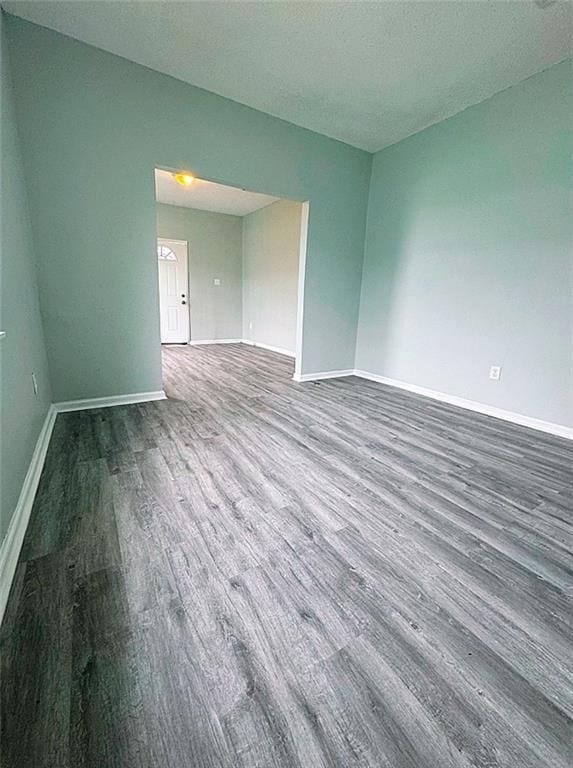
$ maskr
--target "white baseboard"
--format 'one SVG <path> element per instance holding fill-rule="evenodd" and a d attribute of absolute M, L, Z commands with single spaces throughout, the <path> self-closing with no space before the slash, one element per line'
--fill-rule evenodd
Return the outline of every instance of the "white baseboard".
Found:
<path fill-rule="evenodd" d="M 573 440 L 573 428 L 555 423 L 546 421 L 475 401 L 390 378 L 359 369 L 348 369 L 344 370 L 319 372 L 292 376 L 294 380 L 301 383 L 341 377 L 354 376 L 408 391 L 436 400 L 479 413 L 497 418 L 522 426 L 534 429 L 567 439 Z"/>
<path fill-rule="evenodd" d="M 295 352 L 288 349 L 250 340 L 246 339 L 241 339 L 242 343 L 252 346 L 261 348 L 280 354 L 293 358 L 295 358 Z"/>
<path fill-rule="evenodd" d="M 49 408 L 35 447 L 22 489 L 7 532 L 0 546 L 0 625 L 4 614 L 24 537 L 28 524 L 33 503 L 39 482 L 57 413 L 160 400 L 166 399 L 165 392 L 159 391 L 62 402 L 52 404 Z"/>
<path fill-rule="evenodd" d="M 460 397 L 375 374 L 362 370 L 354 370 L 355 375 L 359 377 L 411 392 L 472 411 L 480 413 L 551 434 L 568 439 L 573 439 L 573 428 L 539 419 Z"/>
<path fill-rule="evenodd" d="M 0 625 L 4 614 L 22 545 L 40 478 L 57 413 L 55 407 L 51 405 L 47 413 L 35 447 L 27 473 L 25 477 L 18 501 L 12 516 L 9 527 L 0 547 Z"/>
<path fill-rule="evenodd" d="M 295 374 L 293 377 L 294 380 L 301 383 L 306 382 L 329 379 L 333 378 L 337 378 L 355 375 L 355 371 L 352 369 L 345 369 L 343 370 L 337 370 L 318 372 L 306 374 Z"/>
<path fill-rule="evenodd" d="M 194 340 L 188 341 L 189 345 L 200 345 L 223 344 L 235 344 L 240 343 L 261 348 L 280 354 L 290 357 L 295 358 L 295 352 L 284 348 L 253 341 L 248 339 L 238 338 L 231 338 L 227 339 L 216 339 Z"/>
<path fill-rule="evenodd" d="M 166 399 L 165 393 L 162 389 L 158 391 L 146 392 L 105 397 L 67 401 L 55 403 L 54 406 L 57 413 L 107 407 L 139 403 Z"/>

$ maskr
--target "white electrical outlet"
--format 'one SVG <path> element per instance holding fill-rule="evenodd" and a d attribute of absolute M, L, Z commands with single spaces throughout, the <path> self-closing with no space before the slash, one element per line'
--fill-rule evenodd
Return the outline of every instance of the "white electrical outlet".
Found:
<path fill-rule="evenodd" d="M 489 379 L 492 380 L 496 381 L 500 380 L 501 374 L 501 366 L 490 366 L 489 375 Z"/>
<path fill-rule="evenodd" d="M 34 393 L 37 397 L 38 393 L 38 386 L 37 379 L 35 373 L 31 373 L 32 380 Z"/>
<path fill-rule="evenodd" d="M 214 278 L 213 280 L 213 284 L 216 286 L 220 286 L 221 284 L 221 279 L 219 278 Z"/>

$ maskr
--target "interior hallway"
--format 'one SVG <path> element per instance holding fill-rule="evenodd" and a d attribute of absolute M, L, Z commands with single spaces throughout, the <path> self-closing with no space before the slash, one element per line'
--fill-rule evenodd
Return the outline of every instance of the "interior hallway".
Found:
<path fill-rule="evenodd" d="M 168 401 L 59 414 L 2 628 L 2 765 L 11 768 L 121 767 L 170 768 L 332 766 L 565 768 L 571 761 L 571 684 L 573 443 L 356 378 L 297 384 L 292 381 L 293 360 L 243 345 L 164 348 L 164 374 Z"/>

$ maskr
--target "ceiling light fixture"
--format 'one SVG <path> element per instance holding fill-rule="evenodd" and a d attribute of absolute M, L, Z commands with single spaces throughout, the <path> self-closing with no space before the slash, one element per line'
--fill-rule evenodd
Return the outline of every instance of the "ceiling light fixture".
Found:
<path fill-rule="evenodd" d="M 192 185 L 195 179 L 193 175 L 186 173 L 174 173 L 173 176 L 177 182 L 179 184 L 184 187 L 187 187 Z"/>

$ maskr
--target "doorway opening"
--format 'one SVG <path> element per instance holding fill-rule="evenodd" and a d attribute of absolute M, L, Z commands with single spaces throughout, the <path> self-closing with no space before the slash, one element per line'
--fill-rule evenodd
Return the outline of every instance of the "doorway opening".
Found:
<path fill-rule="evenodd" d="M 290 363 L 283 369 L 295 377 L 301 373 L 304 281 L 309 210 L 309 203 L 250 191 L 208 180 L 195 178 L 189 173 L 156 168 L 155 173 L 159 314 L 161 341 L 165 358 L 167 346 L 242 345 L 260 348 L 289 359 Z"/>

